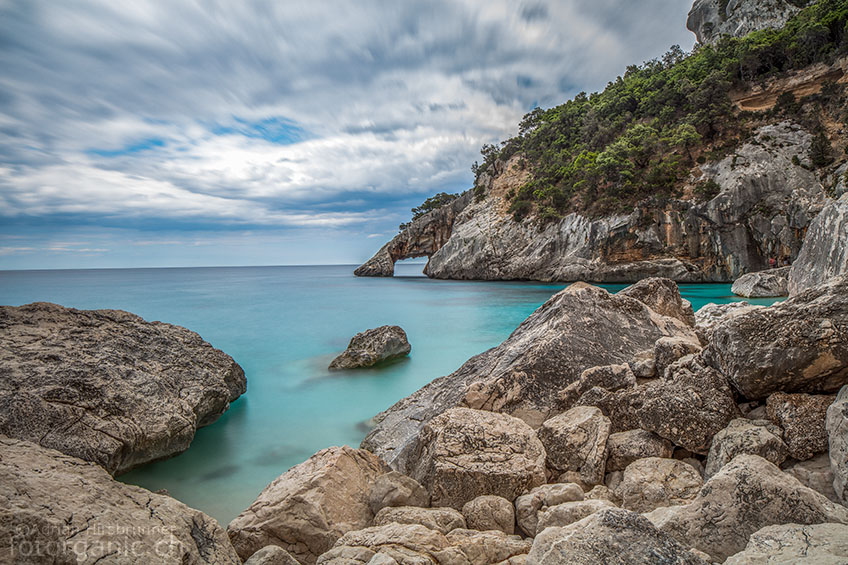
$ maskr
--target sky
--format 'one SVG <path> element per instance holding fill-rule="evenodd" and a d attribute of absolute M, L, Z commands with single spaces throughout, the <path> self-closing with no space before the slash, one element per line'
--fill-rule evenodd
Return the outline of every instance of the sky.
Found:
<path fill-rule="evenodd" d="M 581 91 L 597 91 L 631 65 L 659 56 L 675 43 L 689 51 L 695 38 L 684 26 L 691 0 L 451 0 L 413 1 L 253 0 L 227 1 L 0 0 L 0 269 L 22 269 L 362 263 L 397 232 L 398 223 L 409 220 L 410 209 L 438 191 L 461 192 L 472 185 L 471 163 L 479 159 L 480 146 L 514 136 L 521 117 L 535 107 L 553 107 Z"/>

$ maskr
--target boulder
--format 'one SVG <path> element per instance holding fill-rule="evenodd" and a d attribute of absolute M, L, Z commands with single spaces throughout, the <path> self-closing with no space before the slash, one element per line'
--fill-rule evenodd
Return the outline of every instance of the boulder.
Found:
<path fill-rule="evenodd" d="M 677 445 L 696 453 L 706 454 L 710 446 L 713 436 L 740 413 L 725 378 L 717 371 L 705 365 L 699 356 L 688 356 L 681 359 L 668 368 L 663 378 L 653 380 L 632 389 L 626 389 L 611 393 L 595 387 L 581 397 L 578 404 L 597 406 L 611 419 L 613 433 L 638 428 L 651 431 Z"/>
<path fill-rule="evenodd" d="M 329 370 L 343 370 L 370 367 L 380 363 L 404 357 L 410 353 L 411 348 L 404 330 L 398 326 L 385 325 L 380 327 L 357 333 L 350 341 L 346 350 L 332 361 L 329 366 Z"/>
<path fill-rule="evenodd" d="M 752 305 L 747 302 L 742 301 L 721 304 L 709 303 L 703 306 L 695 313 L 696 323 L 696 329 L 700 337 L 703 337 L 702 342 L 707 343 L 711 340 L 713 330 L 721 324 L 726 321 L 749 312 L 764 308 L 764 306 L 758 305 Z"/>
<path fill-rule="evenodd" d="M 794 296 L 824 283 L 832 278 L 848 273 L 848 194 L 844 194 L 839 200 L 828 203 L 810 224 L 801 249 L 790 271 L 788 287 L 790 296 Z"/>
<path fill-rule="evenodd" d="M 557 393 L 575 381 L 587 369 L 598 366 L 626 363 L 639 353 L 653 348 L 657 339 L 664 336 L 695 337 L 694 329 L 677 319 L 657 314 L 642 302 L 626 295 L 610 294 L 605 290 L 577 282 L 558 293 L 533 313 L 501 345 L 471 359 L 452 375 L 434 381 L 376 417 L 376 425 L 363 441 L 362 447 L 374 451 L 398 471 L 409 474 L 416 462 L 412 454 L 417 453 L 420 429 L 432 418 L 448 409 L 459 405 L 514 415 L 535 426 L 562 411 L 557 405 Z"/>
<path fill-rule="evenodd" d="M 421 430 L 420 450 L 413 459 L 417 462 L 411 475 L 430 492 L 432 506 L 449 506 L 460 510 L 466 502 L 482 495 L 497 495 L 512 501 L 523 492 L 545 483 L 545 450 L 533 431 L 526 423 L 508 415 L 464 408 L 452 408 L 428 422 Z"/>
<path fill-rule="evenodd" d="M 714 560 L 721 561 L 745 548 L 751 534 L 766 526 L 785 523 L 812 524 L 825 522 L 848 523 L 848 509 L 831 502 L 824 496 L 806 487 L 771 463 L 756 455 L 743 454 L 736 457 L 705 483 L 695 500 L 686 505 L 661 508 L 646 515 L 657 527 L 688 547 L 693 547 L 710 555 Z"/>
<path fill-rule="evenodd" d="M 639 429 L 615 433 L 610 435 L 607 442 L 607 457 L 606 468 L 607 472 L 622 470 L 636 460 L 650 457 L 671 458 L 673 451 L 672 443 L 651 432 Z"/>
<path fill-rule="evenodd" d="M 597 407 L 579 406 L 544 422 L 537 433 L 547 455 L 547 464 L 551 469 L 561 472 L 575 472 L 574 478 L 587 485 L 595 485 L 603 482 L 605 468 L 607 439 L 610 431 L 610 421 Z"/>
<path fill-rule="evenodd" d="M 514 534 L 515 524 L 515 514 L 513 503 L 499 496 L 484 495 L 476 498 L 468 502 L 463 506 L 462 511 L 468 529 L 484 531 L 491 530 L 498 530 L 510 535 Z"/>
<path fill-rule="evenodd" d="M 695 326 L 695 316 L 691 303 L 680 296 L 679 289 L 675 282 L 667 278 L 652 277 L 643 279 L 636 283 L 622 290 L 620 294 L 634 298 L 645 304 L 656 313 L 678 319 L 688 326 Z"/>
<path fill-rule="evenodd" d="M 826 452 L 828 448 L 828 438 L 825 423 L 827 409 L 835 399 L 835 395 L 817 395 L 776 393 L 769 396 L 767 402 L 767 412 L 769 418 L 783 429 L 783 437 L 789 450 L 789 454 L 795 459 L 802 461 L 812 458 L 816 454 Z"/>
<path fill-rule="evenodd" d="M 824 495 L 830 500 L 834 502 L 840 503 L 834 489 L 834 475 L 830 466 L 830 460 L 827 452 L 808 460 L 795 462 L 784 468 L 784 472 L 794 477 L 804 485 Z"/>
<path fill-rule="evenodd" d="M 144 489 L 115 481 L 102 467 L 29 442 L 0 436 L 0 563 L 92 563 L 99 562 L 144 563 L 207 563 L 236 565 L 241 562 L 223 530 L 214 519 L 167 496 L 152 493 Z"/>
<path fill-rule="evenodd" d="M 636 460 L 625 469 L 619 492 L 621 496 L 623 508 L 642 513 L 651 511 L 659 507 L 686 504 L 694 499 L 703 484 L 702 476 L 690 465 L 679 460 L 655 457 Z"/>
<path fill-rule="evenodd" d="M 585 493 L 585 500 L 603 500 L 608 501 L 617 506 L 621 504 L 621 500 L 620 497 L 605 485 L 597 485 L 589 491 Z"/>
<path fill-rule="evenodd" d="M 637 383 L 636 376 L 628 364 L 620 364 L 588 368 L 583 371 L 578 379 L 560 392 L 558 396 L 558 402 L 563 411 L 572 408 L 581 395 L 593 387 L 599 387 L 611 391 L 632 387 Z"/>
<path fill-rule="evenodd" d="M 762 399 L 775 392 L 832 393 L 848 382 L 848 275 L 830 283 L 807 291 L 770 307 L 749 312 L 726 321 L 713 331 L 711 343 L 704 350 L 703 357 L 709 365 L 727 376 L 731 384 L 747 399 Z"/>
<path fill-rule="evenodd" d="M 525 555 L 530 551 L 531 541 L 523 539 L 519 536 L 506 534 L 495 530 L 481 531 L 457 529 L 447 535 L 447 539 L 453 546 L 461 551 L 465 560 L 457 563 L 473 565 L 487 565 L 491 564 L 514 565 L 523 565 Z"/>
<path fill-rule="evenodd" d="M 834 403 L 828 408 L 826 416 L 826 427 L 829 437 L 829 457 L 831 469 L 834 475 L 833 486 L 836 495 L 842 503 L 848 506 L 848 385 L 840 390 Z"/>
<path fill-rule="evenodd" d="M 27 440 L 103 466 L 109 472 L 116 475 L 141 464 L 178 454 L 189 447 L 197 428 L 213 423 L 246 389 L 245 373 L 231 357 L 204 341 L 199 335 L 184 328 L 159 322 L 148 322 L 131 313 L 115 310 L 78 310 L 48 303 L 36 303 L 18 307 L 0 305 L 0 434 Z"/>
<path fill-rule="evenodd" d="M 374 519 L 373 525 L 380 526 L 392 523 L 405 524 L 418 524 L 445 534 L 455 529 L 467 527 L 465 519 L 460 512 L 451 508 L 423 508 L 407 506 L 401 507 L 386 507 L 379 511 Z"/>
<path fill-rule="evenodd" d="M 299 565 L 299 562 L 281 547 L 273 545 L 269 545 L 261 549 L 252 555 L 248 560 L 244 562 L 244 565 Z"/>
<path fill-rule="evenodd" d="M 767 421 L 750 420 L 741 418 L 730 422 L 727 427 L 719 432 L 714 436 L 705 467 L 705 478 L 709 479 L 736 456 L 742 454 L 751 454 L 760 456 L 776 465 L 781 465 L 788 455 L 788 449 L 781 437 L 781 430 Z"/>
<path fill-rule="evenodd" d="M 841 524 L 823 524 L 807 525 L 788 524 L 768 526 L 752 534 L 744 550 L 728 558 L 723 565 L 785 564 L 834 565 L 848 563 L 848 526 Z"/>
<path fill-rule="evenodd" d="M 705 565 L 707 564 L 670 536 L 658 530 L 645 518 L 636 513 L 621 509 L 609 508 L 595 513 L 586 518 L 564 527 L 550 527 L 536 536 L 527 559 L 528 563 L 536 565 L 579 565 L 599 563 L 624 563 L 636 565 L 654 565 L 658 563 L 672 563 L 676 565 Z"/>
<path fill-rule="evenodd" d="M 409 506 L 422 507 L 429 507 L 429 493 L 415 480 L 394 470 L 378 477 L 375 482 L 369 495 L 369 507 L 374 514 L 378 513 L 380 509 L 387 507 Z"/>
<path fill-rule="evenodd" d="M 537 527 L 537 532 L 540 533 L 549 527 L 561 527 L 569 525 L 606 508 L 616 507 L 616 505 L 608 500 L 598 499 L 588 499 L 588 500 L 569 502 L 564 503 L 553 506 L 539 512 Z"/>
<path fill-rule="evenodd" d="M 567 502 L 584 500 L 584 492 L 579 485 L 572 483 L 548 484 L 539 486 L 533 489 L 527 494 L 518 497 L 515 502 L 517 523 L 520 529 L 528 536 L 533 538 L 536 534 L 539 511 L 545 508 Z"/>
<path fill-rule="evenodd" d="M 788 280 L 790 267 L 789 266 L 745 274 L 734 281 L 731 290 L 734 294 L 748 298 L 782 297 L 788 295 Z"/>
<path fill-rule="evenodd" d="M 687 355 L 700 353 L 702 348 L 698 340 L 676 337 L 664 337 L 657 340 L 654 349 L 655 368 L 657 375 L 662 376 L 668 368 L 675 362 Z"/>
<path fill-rule="evenodd" d="M 369 495 L 379 476 L 389 471 L 383 462 L 369 452 L 344 446 L 322 450 L 277 478 L 264 489 L 253 503 L 229 524 L 228 533 L 239 555 L 245 559 L 266 545 L 278 545 L 290 553 L 301 563 L 314 563 L 318 556 L 330 549 L 338 538 L 346 532 L 363 528 L 369 525 L 374 517 L 369 502 Z"/>

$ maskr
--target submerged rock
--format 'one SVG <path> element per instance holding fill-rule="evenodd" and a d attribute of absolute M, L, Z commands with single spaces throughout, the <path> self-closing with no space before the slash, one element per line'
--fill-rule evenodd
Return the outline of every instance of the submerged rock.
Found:
<path fill-rule="evenodd" d="M 711 343 L 705 348 L 703 356 L 709 365 L 719 370 L 743 396 L 749 399 L 762 399 L 775 392 L 832 393 L 848 382 L 848 274 L 831 282 L 795 296 L 779 304 L 749 312 L 726 321 L 713 330 Z"/>
<path fill-rule="evenodd" d="M 756 455 L 739 455 L 706 482 L 693 502 L 685 505 L 660 508 L 646 515 L 657 527 L 688 547 L 693 547 L 706 553 L 716 560 L 721 561 L 745 548 L 751 534 L 766 526 L 785 523 L 812 524 L 825 522 L 848 523 L 848 509 L 832 502 L 822 495 L 806 487 L 771 463 Z"/>
<path fill-rule="evenodd" d="M 827 204 L 813 221 L 809 228 L 800 252 L 790 271 L 788 287 L 790 295 L 794 296 L 804 291 L 826 282 L 832 278 L 848 273 L 848 194 L 844 194 L 838 201 Z"/>
<path fill-rule="evenodd" d="M 734 294 L 748 298 L 777 297 L 788 296 L 788 281 L 790 268 L 789 266 L 746 274 L 737 279 L 733 284 L 731 290 Z"/>
<path fill-rule="evenodd" d="M 404 330 L 398 326 L 385 325 L 377 328 L 367 330 L 356 334 L 351 340 L 346 350 L 329 364 L 329 370 L 341 370 L 370 367 L 379 363 L 403 357 L 410 353 L 411 348 Z"/>
<path fill-rule="evenodd" d="M 369 504 L 369 495 L 378 477 L 390 470 L 378 458 L 369 452 L 344 446 L 330 448 L 320 451 L 301 464 L 295 466 L 269 484 L 251 505 L 230 523 L 227 529 L 231 540 L 239 555 L 245 560 L 266 545 L 279 545 L 302 563 L 314 563 L 317 557 L 332 547 L 336 540 L 346 532 L 369 526 L 374 516 Z"/>
<path fill-rule="evenodd" d="M 184 328 L 160 322 L 148 322 L 131 313 L 115 310 L 78 310 L 48 303 L 36 303 L 18 307 L 0 306 L 0 434 L 34 442 L 103 466 L 110 474 L 122 473 L 138 465 L 178 454 L 188 448 L 197 428 L 213 423 L 247 389 L 243 370 L 230 356 L 212 346 L 195 333 Z"/>
<path fill-rule="evenodd" d="M 0 563 L 180 563 L 237 564 L 241 563 L 225 532 L 214 519 L 167 496 L 152 493 L 144 489 L 115 481 L 102 467 L 29 442 L 0 436 Z"/>
<path fill-rule="evenodd" d="M 434 381 L 379 415 L 376 426 L 363 441 L 362 446 L 377 453 L 395 469 L 408 474 L 415 463 L 411 456 L 416 451 L 419 430 L 430 419 L 452 407 L 462 406 L 514 415 L 535 426 L 563 410 L 558 405 L 558 393 L 580 377 L 588 368 L 629 362 L 639 353 L 653 348 L 657 339 L 664 336 L 695 337 L 693 328 L 675 318 L 657 314 L 644 303 L 628 296 L 613 295 L 602 289 L 579 283 L 570 286 L 553 297 L 529 317 L 501 345 L 471 359 L 452 375 Z"/>
<path fill-rule="evenodd" d="M 538 534 L 533 542 L 527 561 L 535 565 L 579 565 L 599 563 L 624 563 L 636 565 L 654 565 L 658 563 L 666 563 L 680 565 L 707 565 L 704 561 L 670 536 L 656 529 L 647 519 L 636 513 L 624 509 L 610 508 L 601 510 L 584 519 L 564 527 L 550 527 Z"/>
<path fill-rule="evenodd" d="M 533 431 L 525 422 L 507 415 L 464 408 L 454 408 L 431 420 L 421 431 L 420 450 L 416 455 L 412 474 L 431 494 L 432 506 L 449 506 L 459 510 L 466 503 L 482 495 L 497 495 L 512 501 L 523 492 L 545 483 L 545 450 Z"/>

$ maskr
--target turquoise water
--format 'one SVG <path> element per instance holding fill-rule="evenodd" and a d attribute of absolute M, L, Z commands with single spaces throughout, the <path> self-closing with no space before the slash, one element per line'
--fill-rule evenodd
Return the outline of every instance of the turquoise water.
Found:
<path fill-rule="evenodd" d="M 147 465 L 120 477 L 123 481 L 155 490 L 164 488 L 180 500 L 211 515 L 225 524 L 248 506 L 267 483 L 314 452 L 331 445 L 358 445 L 365 433 L 362 422 L 437 377 L 452 372 L 468 358 L 500 343 L 535 309 L 565 285 L 516 282 L 464 282 L 431 280 L 420 275 L 421 265 L 399 264 L 394 279 L 354 278 L 351 266 L 297 267 L 191 268 L 0 272 L 0 304 L 18 305 L 36 301 L 48 301 L 82 309 L 109 308 L 128 310 L 150 320 L 159 320 L 188 327 L 234 357 L 247 372 L 248 390 L 217 423 L 199 430 L 189 450 L 175 458 Z M 410 358 L 380 370 L 330 374 L 325 368 L 356 332 L 384 324 L 397 324 L 405 328 L 413 348 Z M 680 286 L 696 309 L 706 303 L 734 301 L 729 284 Z M 603 285 L 613 292 L 626 285 Z"/>

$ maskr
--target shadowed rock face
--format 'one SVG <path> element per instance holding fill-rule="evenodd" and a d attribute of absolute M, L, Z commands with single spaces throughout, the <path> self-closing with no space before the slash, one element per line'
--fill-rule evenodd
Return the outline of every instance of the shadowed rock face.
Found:
<path fill-rule="evenodd" d="M 385 245 L 367 262 L 354 271 L 355 276 L 390 277 L 394 275 L 394 265 L 396 261 L 425 256 L 430 257 L 442 247 L 451 236 L 453 224 L 459 214 L 471 201 L 473 195 L 469 191 L 447 205 L 435 210 L 412 222 L 410 226 Z"/>
<path fill-rule="evenodd" d="M 198 334 L 181 327 L 159 322 L 150 323 L 131 313 L 114 310 L 83 311 L 46 303 L 36 303 L 19 307 L 0 306 L 0 433 L 27 440 L 100 465 L 115 475 L 138 465 L 177 454 L 188 448 L 197 428 L 214 422 L 247 388 L 243 370 L 231 357 L 202 340 Z"/>
<path fill-rule="evenodd" d="M 747 143 L 719 162 L 703 164 L 700 169 L 706 179 L 714 179 L 723 190 L 710 201 L 673 200 L 663 207 L 642 203 L 629 214 L 591 218 L 575 212 L 543 225 L 531 220 L 516 222 L 508 211 L 509 203 L 502 188 L 527 174 L 517 166 L 518 156 L 498 168 L 498 176 L 479 180 L 488 195 L 481 201 L 470 202 L 470 193 L 455 203 L 425 216 L 381 249 L 370 261 L 355 271 L 357 275 L 391 276 L 396 259 L 426 255 L 430 257 L 425 273 L 432 278 L 470 280 L 543 280 L 607 282 L 633 282 L 649 277 L 664 277 L 679 282 L 729 282 L 748 272 L 766 270 L 770 256 L 795 258 L 799 253 L 806 228 L 825 203 L 824 192 L 814 173 L 792 163 L 793 156 L 808 154 L 811 135 L 789 122 L 762 127 Z"/>
<path fill-rule="evenodd" d="M 834 277 L 848 273 L 848 193 L 837 200 L 826 205 L 810 226 L 802 248 L 790 271 L 788 285 L 789 294 L 793 296 L 821 284 Z"/>

